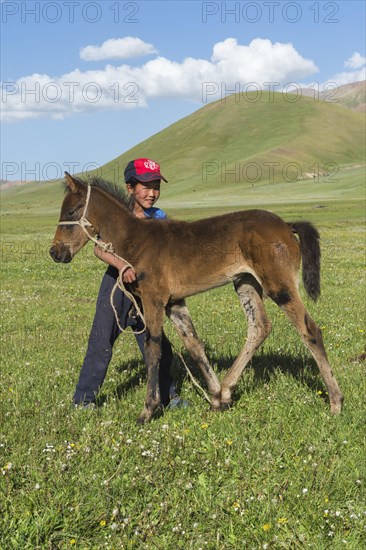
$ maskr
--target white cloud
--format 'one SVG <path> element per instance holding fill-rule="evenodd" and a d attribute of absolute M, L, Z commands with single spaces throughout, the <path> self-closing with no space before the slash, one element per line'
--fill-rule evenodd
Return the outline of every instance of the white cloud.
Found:
<path fill-rule="evenodd" d="M 124 38 L 106 40 L 101 46 L 96 46 L 90 45 L 85 47 L 80 50 L 80 58 L 87 61 L 96 61 L 110 59 L 122 59 L 133 58 L 157 53 L 153 45 L 145 42 L 138 38 L 130 37 L 126 37 Z"/>
<path fill-rule="evenodd" d="M 267 39 L 257 38 L 251 41 L 249 45 L 242 45 L 238 44 L 236 39 L 229 38 L 224 41 L 216 44 L 213 49 L 212 62 L 216 64 L 217 70 L 222 76 L 225 81 L 228 80 L 246 82 L 260 82 L 271 81 L 288 82 L 293 79 L 304 77 L 319 71 L 316 66 L 311 60 L 304 59 L 295 49 L 291 43 L 273 43 Z"/>
<path fill-rule="evenodd" d="M 349 59 L 344 62 L 344 66 L 349 69 L 354 69 L 350 70 L 339 72 L 322 84 L 324 90 L 327 84 L 335 84 L 338 86 L 366 80 L 366 58 L 361 56 L 358 52 L 354 52 L 354 53 Z"/>
<path fill-rule="evenodd" d="M 327 82 L 335 83 L 339 86 L 350 83 L 362 81 L 366 80 L 366 67 L 361 67 L 363 68 L 353 71 L 346 71 L 338 73 L 328 80 Z"/>
<path fill-rule="evenodd" d="M 366 63 L 366 57 L 361 56 L 359 52 L 354 52 L 352 56 L 344 63 L 345 67 L 353 69 L 358 69 L 363 67 Z"/>
<path fill-rule="evenodd" d="M 217 99 L 229 94 L 230 90 L 239 91 L 248 83 L 256 83 L 257 87 L 267 89 L 266 82 L 282 85 L 307 77 L 319 71 L 313 61 L 303 58 L 296 50 L 292 44 L 273 43 L 269 40 L 258 38 L 245 45 L 238 44 L 237 39 L 229 38 L 214 45 L 211 60 L 188 57 L 179 63 L 159 56 L 136 68 L 127 64 L 116 66 L 110 64 L 99 70 L 91 70 L 83 72 L 77 69 L 53 79 L 47 75 L 34 74 L 20 79 L 13 83 L 3 83 L 3 120 L 11 122 L 22 119 L 43 117 L 62 118 L 78 113 L 101 109 L 121 110 L 147 106 L 149 100 L 156 98 L 181 98 L 198 102 L 205 102 Z M 105 55 L 111 55 L 113 48 L 101 46 Z M 98 52 L 89 52 L 90 59 L 97 59 Z M 123 48 L 117 49 L 121 54 Z"/>

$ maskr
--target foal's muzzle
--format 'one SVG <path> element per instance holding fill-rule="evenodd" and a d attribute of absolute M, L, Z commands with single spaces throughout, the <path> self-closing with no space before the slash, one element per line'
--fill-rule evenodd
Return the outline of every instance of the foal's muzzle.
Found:
<path fill-rule="evenodd" d="M 67 263 L 71 262 L 72 258 L 72 256 L 69 248 L 64 245 L 61 247 L 58 245 L 54 245 L 50 248 L 49 252 L 53 260 L 58 263 Z"/>

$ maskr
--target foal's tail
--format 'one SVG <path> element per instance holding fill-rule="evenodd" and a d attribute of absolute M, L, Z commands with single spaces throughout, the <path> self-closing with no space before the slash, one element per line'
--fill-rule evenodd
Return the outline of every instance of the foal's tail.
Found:
<path fill-rule="evenodd" d="M 302 259 L 302 273 L 303 283 L 307 293 L 315 302 L 320 294 L 320 259 L 321 255 L 319 242 L 320 236 L 316 228 L 309 222 L 295 222 L 288 224 L 294 233 L 298 234 L 300 243 L 300 248 Z"/>

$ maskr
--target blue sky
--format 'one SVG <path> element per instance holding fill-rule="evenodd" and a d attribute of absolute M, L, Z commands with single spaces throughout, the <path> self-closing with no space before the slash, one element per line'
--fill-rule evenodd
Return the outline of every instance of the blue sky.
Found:
<path fill-rule="evenodd" d="M 76 1 L 22 1 L 4 0 L 0 3 L 2 26 L 1 50 L 2 112 L 1 151 L 2 178 L 11 180 L 44 179 L 60 177 L 65 169 L 74 172 L 102 165 L 141 141 L 213 100 L 222 98 L 232 90 L 244 92 L 259 88 L 280 90 L 292 82 L 294 88 L 309 84 L 322 91 L 328 81 L 340 84 L 365 79 L 365 3 L 361 1 L 253 1 L 235 2 L 82 0 Z"/>

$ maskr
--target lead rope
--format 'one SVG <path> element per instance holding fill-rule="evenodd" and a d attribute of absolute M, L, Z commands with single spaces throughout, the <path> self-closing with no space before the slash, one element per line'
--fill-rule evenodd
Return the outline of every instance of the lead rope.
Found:
<path fill-rule="evenodd" d="M 113 300 L 115 293 L 118 288 L 130 299 L 134 306 L 138 315 L 141 319 L 143 324 L 143 328 L 138 331 L 133 330 L 134 334 L 138 335 L 142 333 L 146 330 L 146 324 L 143 313 L 140 308 L 134 295 L 129 291 L 127 289 L 123 281 L 123 275 L 126 270 L 134 267 L 122 258 L 113 252 L 112 253 L 113 255 L 121 260 L 127 264 L 120 270 L 115 284 L 112 289 L 110 297 L 110 302 L 115 315 L 116 322 L 119 329 L 122 333 L 126 330 L 121 327 L 119 320 L 118 313 Z"/>
<path fill-rule="evenodd" d="M 115 293 L 118 288 L 130 299 L 143 323 L 143 328 L 138 331 L 132 331 L 137 335 L 143 333 L 146 329 L 146 321 L 134 295 L 127 289 L 123 281 L 123 275 L 127 269 L 131 268 L 134 269 L 132 265 L 126 260 L 114 252 L 112 243 L 107 243 L 100 239 L 98 239 L 89 233 L 86 227 L 92 227 L 92 224 L 87 220 L 86 215 L 91 193 L 91 185 L 88 184 L 86 201 L 81 219 L 74 221 L 60 221 L 57 225 L 79 225 L 88 238 L 105 251 L 110 253 L 115 257 L 125 263 L 125 265 L 120 271 L 115 284 L 112 289 L 110 297 L 110 303 L 114 313 L 117 325 L 122 334 L 125 330 L 120 324 L 118 313 L 113 300 Z M 206 392 L 196 380 L 187 365 L 181 353 L 180 353 L 172 343 L 172 347 L 180 358 L 190 379 L 195 387 L 200 390 L 206 400 L 211 403 L 210 399 Z"/>

